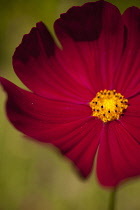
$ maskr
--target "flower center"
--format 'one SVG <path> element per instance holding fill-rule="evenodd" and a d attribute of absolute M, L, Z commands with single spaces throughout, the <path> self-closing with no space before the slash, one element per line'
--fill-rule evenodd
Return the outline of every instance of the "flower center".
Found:
<path fill-rule="evenodd" d="M 124 98 L 124 96 L 119 93 L 116 92 L 116 90 L 108 90 L 104 89 L 106 90 L 102 90 L 96 94 L 95 99 L 94 97 L 90 103 L 90 107 L 91 107 L 93 112 L 92 115 L 100 119 L 104 122 L 112 121 L 117 119 L 118 120 L 123 113 L 126 108 L 127 110 L 128 104 L 128 100 Z"/>

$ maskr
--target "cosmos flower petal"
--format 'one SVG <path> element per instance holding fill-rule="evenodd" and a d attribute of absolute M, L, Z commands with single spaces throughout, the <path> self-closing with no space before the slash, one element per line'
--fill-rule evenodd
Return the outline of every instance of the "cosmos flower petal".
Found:
<path fill-rule="evenodd" d="M 118 9 L 113 5 L 107 2 L 103 1 L 98 1 L 96 2 L 87 3 L 80 7 L 73 7 L 66 13 L 61 15 L 60 19 L 56 20 L 54 27 L 57 35 L 62 45 L 63 49 L 63 53 L 68 64 L 71 62 L 71 65 L 75 66 L 77 71 L 76 72 L 77 76 L 82 80 L 84 85 L 89 84 L 89 89 L 92 89 L 97 92 L 102 89 L 112 89 L 113 86 L 112 79 L 120 61 L 123 49 L 124 33 L 124 29 L 121 15 Z M 75 67 L 73 70 L 69 70 L 75 72 Z M 77 59 L 72 59 L 74 57 L 79 58 Z M 94 82 L 96 77 L 96 83 Z"/>
<path fill-rule="evenodd" d="M 98 146 L 99 142 L 100 131 L 102 127 L 101 121 L 97 120 L 89 116 L 91 110 L 87 107 L 82 105 L 68 104 L 56 101 L 51 101 L 17 87 L 17 86 L 7 80 L 3 78 L 0 78 L 1 83 L 8 94 L 7 109 L 7 114 L 10 120 L 16 128 L 22 132 L 26 135 L 36 139 L 40 141 L 50 143 L 54 145 L 60 149 L 63 154 L 73 161 L 76 166 L 78 170 L 82 175 L 84 177 L 88 176 L 92 169 L 94 157 Z"/>
<path fill-rule="evenodd" d="M 3 78 L 0 78 L 0 80 L 2 84 L 9 96 L 7 108 L 10 115 L 12 114 L 16 121 L 22 120 L 22 114 L 25 117 L 41 121 L 42 123 L 51 124 L 66 123 L 89 117 L 91 114 L 91 110 L 88 105 L 76 104 L 63 102 L 55 100 L 49 100 L 47 99 L 34 94 L 28 91 L 26 91 L 18 87 L 9 81 Z M 18 119 L 15 118 L 17 117 Z"/>
<path fill-rule="evenodd" d="M 120 64 L 116 73 L 116 77 L 114 79 L 114 85 L 116 85 L 117 86 L 119 91 L 124 94 L 127 98 L 132 96 L 139 91 L 139 84 L 140 70 L 139 72 L 140 66 L 140 43 L 139 39 L 140 35 L 140 9 L 135 7 L 131 7 L 126 10 L 122 16 L 124 24 L 125 31 L 124 36 L 124 48 Z"/>
<path fill-rule="evenodd" d="M 83 177 L 87 177 L 90 173 L 93 167 L 93 163 L 94 159 L 96 153 L 100 138 L 100 132 L 102 128 L 102 124 L 101 121 L 97 120 L 93 120 L 92 118 L 86 122 L 80 127 L 75 130 L 72 131 L 67 138 L 67 142 L 64 135 L 60 140 L 53 141 L 53 144 L 57 146 L 62 152 L 65 156 L 69 158 L 76 166 L 78 170 Z"/>
<path fill-rule="evenodd" d="M 17 47 L 13 56 L 13 65 L 15 72 L 22 82 L 31 90 L 41 96 L 51 99 L 74 102 L 81 101 L 88 101 L 92 96 L 93 92 L 86 87 L 72 76 L 71 73 L 66 71 L 67 67 L 64 59 L 62 63 L 56 58 L 56 54 L 59 53 L 61 54 L 60 49 L 56 45 L 52 37 L 44 24 L 41 22 L 37 23 L 36 27 L 32 28 L 29 34 L 24 35 L 23 39 L 21 44 Z"/>
<path fill-rule="evenodd" d="M 138 94 L 138 95 L 130 99 L 129 100 L 129 106 L 125 113 L 125 115 L 120 119 L 121 123 L 129 133 L 136 141 L 140 143 L 140 119 L 139 121 L 140 117 L 140 94 Z"/>
<path fill-rule="evenodd" d="M 107 186 L 115 186 L 121 181 L 127 178 L 139 175 L 140 173 L 140 167 L 139 163 L 140 157 L 140 145 L 128 132 L 119 122 L 113 122 L 106 125 L 101 138 L 98 154 L 97 165 L 97 175 L 99 180 L 102 185 Z"/>

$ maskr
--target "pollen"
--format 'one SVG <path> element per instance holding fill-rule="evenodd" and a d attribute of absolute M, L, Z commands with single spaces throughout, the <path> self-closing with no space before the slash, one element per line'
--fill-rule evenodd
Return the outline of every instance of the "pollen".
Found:
<path fill-rule="evenodd" d="M 105 123 L 109 121 L 118 120 L 127 108 L 128 106 L 128 100 L 124 98 L 124 96 L 119 93 L 116 92 L 116 90 L 108 90 L 104 89 L 106 90 L 102 90 L 96 94 L 96 95 L 89 104 L 92 110 L 92 116 L 96 117 L 100 119 Z"/>

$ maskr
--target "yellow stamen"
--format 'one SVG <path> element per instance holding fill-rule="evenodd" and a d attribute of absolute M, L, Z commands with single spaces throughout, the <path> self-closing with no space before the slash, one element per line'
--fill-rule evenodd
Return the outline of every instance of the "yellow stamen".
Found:
<path fill-rule="evenodd" d="M 114 120 L 118 120 L 123 113 L 126 108 L 127 110 L 128 104 L 128 100 L 124 98 L 124 96 L 119 93 L 116 92 L 116 90 L 108 90 L 104 89 L 106 90 L 102 90 L 96 94 L 95 98 L 93 98 L 93 99 L 89 104 L 93 111 L 92 116 L 94 116 L 100 119 L 104 122 L 112 121 Z"/>

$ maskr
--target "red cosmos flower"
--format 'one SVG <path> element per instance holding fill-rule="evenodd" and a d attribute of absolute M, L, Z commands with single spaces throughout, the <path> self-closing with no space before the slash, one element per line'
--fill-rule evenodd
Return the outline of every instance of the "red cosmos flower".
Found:
<path fill-rule="evenodd" d="M 100 183 L 106 186 L 114 186 L 124 179 L 133 176 L 140 175 L 140 56 L 140 12 L 138 8 L 134 7 L 128 8 L 122 16 L 115 6 L 105 1 L 96 1 L 98 2 L 87 3 L 80 7 L 73 7 L 64 14 L 55 22 L 54 26 L 56 34 L 61 43 L 62 49 L 57 46 L 52 37 L 43 23 L 37 23 L 36 27 L 32 28 L 31 32 L 23 37 L 22 43 L 17 48 L 13 57 L 13 64 L 15 72 L 20 79 L 32 92 L 23 90 L 4 78 L 0 79 L 5 90 L 8 94 L 7 109 L 8 118 L 17 129 L 28 136 L 41 142 L 50 143 L 54 145 L 60 149 L 62 153 L 72 161 L 83 176 L 87 177 L 91 172 L 95 155 L 98 148 L 97 161 L 97 175 Z"/>

